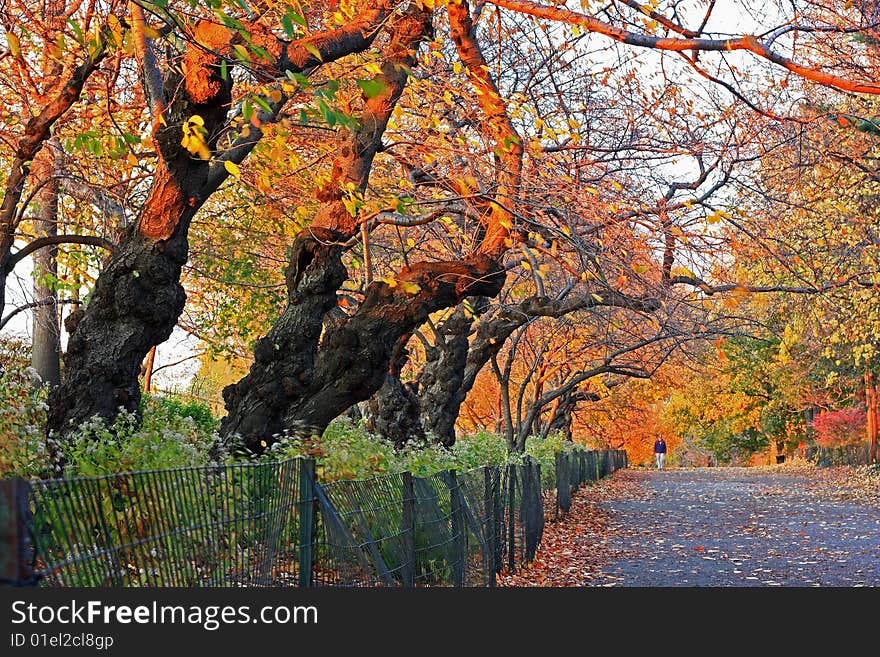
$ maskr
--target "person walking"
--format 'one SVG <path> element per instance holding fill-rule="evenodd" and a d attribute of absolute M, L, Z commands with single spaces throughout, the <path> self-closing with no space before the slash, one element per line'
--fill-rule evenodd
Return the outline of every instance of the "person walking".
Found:
<path fill-rule="evenodd" d="M 654 450 L 657 469 L 663 469 L 664 467 L 667 448 L 666 442 L 661 434 L 658 434 L 654 446 Z"/>

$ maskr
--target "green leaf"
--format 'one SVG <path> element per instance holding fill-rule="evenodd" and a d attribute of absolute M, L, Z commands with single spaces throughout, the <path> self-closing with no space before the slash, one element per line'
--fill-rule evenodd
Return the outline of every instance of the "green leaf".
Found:
<path fill-rule="evenodd" d="M 75 35 L 77 40 L 80 44 L 84 44 L 84 39 L 82 30 L 78 23 L 72 20 L 73 19 L 68 19 L 67 23 L 69 24 Z"/>
<path fill-rule="evenodd" d="M 357 85 L 359 86 L 364 96 L 369 99 L 375 98 L 385 92 L 386 88 L 386 84 L 382 80 L 376 79 L 372 79 L 368 80 L 356 80 Z"/>
<path fill-rule="evenodd" d="M 309 27 L 308 26 L 306 21 L 303 16 L 293 11 L 288 12 L 288 14 L 293 21 L 298 24 L 305 28 Z"/>
<path fill-rule="evenodd" d="M 272 114 L 273 110 L 271 106 L 266 99 L 260 96 L 253 96 L 253 102 L 266 112 Z"/>
<path fill-rule="evenodd" d="M 292 18 L 289 14 L 285 14 L 281 19 L 281 24 L 284 31 L 285 35 L 288 39 L 292 39 L 295 34 L 295 30 Z"/>

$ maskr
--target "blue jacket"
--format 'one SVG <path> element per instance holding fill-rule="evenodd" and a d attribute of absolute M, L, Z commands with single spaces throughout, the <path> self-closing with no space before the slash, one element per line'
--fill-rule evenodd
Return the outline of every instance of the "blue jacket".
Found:
<path fill-rule="evenodd" d="M 665 441 L 664 441 L 658 439 L 654 444 L 654 453 L 666 453 L 667 449 Z"/>

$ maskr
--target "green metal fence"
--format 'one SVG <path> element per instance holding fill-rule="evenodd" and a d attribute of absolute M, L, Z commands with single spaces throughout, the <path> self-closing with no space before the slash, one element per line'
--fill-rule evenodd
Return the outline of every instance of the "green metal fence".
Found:
<path fill-rule="evenodd" d="M 512 571 L 534 558 L 543 532 L 545 513 L 540 464 L 527 456 L 521 464 L 485 467 L 461 473 L 446 471 L 424 478 L 402 473 L 357 480 L 318 482 L 312 459 L 294 459 L 277 462 L 116 474 L 101 477 L 35 481 L 7 480 L 0 483 L 0 538 L 15 555 L 0 573 L 7 583 L 61 587 L 200 586 L 252 587 L 257 586 L 494 586 L 496 575 L 506 569 Z M 594 480 L 626 465 L 625 453 L 609 451 L 575 451 L 556 457 L 557 505 L 584 481 Z"/>

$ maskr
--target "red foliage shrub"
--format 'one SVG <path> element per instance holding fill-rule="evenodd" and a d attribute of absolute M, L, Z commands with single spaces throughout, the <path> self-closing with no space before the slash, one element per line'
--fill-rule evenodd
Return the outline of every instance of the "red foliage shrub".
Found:
<path fill-rule="evenodd" d="M 865 438 L 866 433 L 867 417 L 866 410 L 862 407 L 853 407 L 830 411 L 825 411 L 816 416 L 810 424 L 814 430 L 817 442 L 824 447 L 835 447 L 862 442 Z"/>

